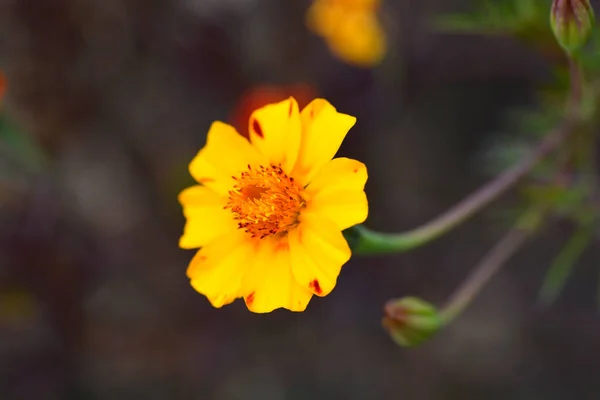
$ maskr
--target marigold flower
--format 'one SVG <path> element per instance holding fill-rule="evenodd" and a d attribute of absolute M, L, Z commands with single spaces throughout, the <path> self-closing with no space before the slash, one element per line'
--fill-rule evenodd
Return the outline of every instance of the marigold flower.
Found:
<path fill-rule="evenodd" d="M 292 98 L 257 109 L 249 119 L 249 139 L 244 138 L 232 126 L 215 121 L 210 128 L 205 146 L 190 163 L 189 171 L 200 184 L 183 190 L 179 196 L 187 222 L 179 244 L 185 249 L 200 248 L 191 261 L 187 273 L 195 290 L 206 296 L 214 307 L 221 307 L 243 297 L 249 310 L 260 313 L 282 308 L 294 311 L 304 311 L 313 295 L 325 296 L 333 290 L 342 266 L 352 255 L 341 231 L 366 220 L 368 208 L 364 187 L 368 176 L 364 163 L 346 158 L 333 158 L 347 133 L 356 121 L 354 117 L 340 113 L 324 99 L 315 99 L 300 112 L 296 100 Z"/>
<path fill-rule="evenodd" d="M 370 67 L 376 65 L 383 59 L 386 49 L 386 38 L 378 18 L 379 0 L 315 0 L 307 13 L 307 25 L 311 30 L 325 39 L 332 53 L 348 63 L 361 67 Z"/>

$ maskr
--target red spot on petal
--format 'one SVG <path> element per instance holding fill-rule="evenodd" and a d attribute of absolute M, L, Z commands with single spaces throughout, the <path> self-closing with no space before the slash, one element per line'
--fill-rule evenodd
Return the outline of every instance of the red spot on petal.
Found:
<path fill-rule="evenodd" d="M 231 123 L 243 137 L 249 138 L 249 132 L 251 128 L 249 121 L 253 112 L 258 109 L 268 104 L 273 104 L 283 101 L 292 97 L 297 100 L 298 104 L 301 109 L 308 105 L 318 94 L 315 88 L 311 85 L 304 83 L 300 83 L 295 85 L 264 85 L 256 86 L 241 95 L 238 104 L 234 109 L 230 118 Z"/>
<path fill-rule="evenodd" d="M 247 305 L 251 305 L 253 303 L 255 295 L 255 292 L 251 292 L 250 294 L 246 296 L 245 301 Z"/>
<path fill-rule="evenodd" d="M 254 131 L 255 134 L 261 138 L 264 138 L 264 134 L 261 127 L 259 122 L 255 119 L 254 119 L 252 123 L 252 127 Z"/>
<path fill-rule="evenodd" d="M 202 262 L 206 261 L 207 257 L 204 255 L 196 255 L 193 261 L 196 262 Z"/>
<path fill-rule="evenodd" d="M 357 173 L 359 169 L 357 168 L 356 167 L 353 171 L 353 173 Z"/>
<path fill-rule="evenodd" d="M 290 103 L 288 113 L 288 117 L 291 117 L 293 112 L 293 101 L 290 100 Z"/>
<path fill-rule="evenodd" d="M 309 284 L 309 288 L 314 291 L 315 294 L 320 295 L 322 294 L 322 289 L 321 289 L 319 281 L 316 279 L 315 279 Z"/>
<path fill-rule="evenodd" d="M 203 177 L 198 179 L 199 183 L 210 183 L 216 181 L 212 178 L 208 177 Z"/>

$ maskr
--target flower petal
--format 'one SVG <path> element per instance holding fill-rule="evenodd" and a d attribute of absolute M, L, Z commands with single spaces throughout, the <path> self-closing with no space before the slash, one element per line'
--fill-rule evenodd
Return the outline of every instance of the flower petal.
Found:
<path fill-rule="evenodd" d="M 318 296 L 325 296 L 331 292 L 336 285 L 336 281 L 342 266 L 350 259 L 351 251 L 339 228 L 331 221 L 317 214 L 307 212 L 302 215 L 298 228 L 288 233 L 293 276 L 300 284 Z"/>
<path fill-rule="evenodd" d="M 291 97 L 289 99 L 276 103 L 267 105 L 253 112 L 249 120 L 249 129 L 250 139 L 252 143 L 269 162 L 276 165 L 280 164 L 286 173 L 291 172 L 296 162 L 300 145 L 301 129 L 298 106 L 297 101 Z"/>
<path fill-rule="evenodd" d="M 287 238 L 272 238 L 260 240 L 257 254 L 252 262 L 252 266 L 243 278 L 242 290 L 248 310 L 258 313 L 266 313 L 278 308 L 285 308 L 292 311 L 305 311 L 313 293 L 302 287 L 293 277 L 290 263 L 290 253 Z"/>
<path fill-rule="evenodd" d="M 227 199 L 223 196 L 204 186 L 197 185 L 183 190 L 180 194 L 178 198 L 183 207 L 183 212 L 186 219 L 186 224 L 184 228 L 184 232 L 179 241 L 179 247 L 186 249 L 190 249 L 202 247 L 214 239 L 232 231 L 238 228 L 234 220 L 231 211 L 223 209 Z"/>
<path fill-rule="evenodd" d="M 304 184 L 308 183 L 318 171 L 322 167 L 334 157 L 346 135 L 356 121 L 355 117 L 337 112 L 335 108 L 327 101 L 323 99 L 315 99 L 306 107 L 301 111 L 302 133 L 302 139 L 297 162 L 294 171 L 292 175 Z"/>
<path fill-rule="evenodd" d="M 231 190 L 235 183 L 232 177 L 238 175 L 250 165 L 261 164 L 263 159 L 253 146 L 232 127 L 222 122 L 217 121 L 212 124 L 208 132 L 206 145 L 199 152 L 189 165 L 190 174 L 200 183 L 222 194 L 227 194 Z"/>
<path fill-rule="evenodd" d="M 364 189 L 367 178 L 367 170 L 364 164 L 356 160 L 345 158 L 335 158 L 325 165 L 306 188 L 307 193 L 310 197 L 309 206 L 311 210 L 333 221 L 339 229 L 343 230 L 360 223 L 364 222 L 368 214 L 368 203 Z"/>
<path fill-rule="evenodd" d="M 247 234 L 241 230 L 237 230 L 217 238 L 199 250 L 191 261 L 186 274 L 191 280 L 191 284 L 195 290 L 206 296 L 214 307 L 219 308 L 232 302 L 237 298 L 241 297 L 240 290 L 242 278 L 248 269 L 255 252 L 254 242 L 249 239 Z"/>

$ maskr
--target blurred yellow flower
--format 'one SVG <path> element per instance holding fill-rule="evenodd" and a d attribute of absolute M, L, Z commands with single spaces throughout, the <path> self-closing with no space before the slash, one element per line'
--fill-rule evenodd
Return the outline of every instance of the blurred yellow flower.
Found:
<path fill-rule="evenodd" d="M 192 286 L 218 308 L 242 297 L 250 311 L 264 313 L 279 308 L 302 312 L 313 295 L 325 296 L 333 290 L 342 266 L 352 255 L 341 231 L 366 220 L 368 208 L 364 187 L 368 171 L 363 163 L 347 158 L 333 158 L 347 133 L 356 121 L 354 117 L 340 113 L 326 100 L 316 98 L 300 112 L 296 100 L 290 98 L 281 102 L 267 105 L 254 111 L 249 118 L 249 139 L 244 138 L 232 126 L 214 121 L 208 133 L 207 142 L 190 164 L 190 174 L 201 184 L 183 190 L 178 197 L 187 221 L 179 245 L 184 249 L 200 248 L 186 270 Z"/>
<path fill-rule="evenodd" d="M 307 24 L 311 30 L 325 39 L 332 53 L 348 63 L 361 67 L 371 67 L 377 64 L 383 59 L 386 49 L 386 42 L 385 35 L 379 21 L 377 14 L 380 5 L 378 0 L 315 0 L 307 13 Z"/>

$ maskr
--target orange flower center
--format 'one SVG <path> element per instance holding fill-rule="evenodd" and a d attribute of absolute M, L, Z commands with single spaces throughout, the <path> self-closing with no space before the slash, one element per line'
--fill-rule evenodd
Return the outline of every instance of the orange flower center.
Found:
<path fill-rule="evenodd" d="M 253 168 L 248 164 L 248 170 L 243 172 L 239 177 L 233 177 L 237 183 L 229 193 L 229 200 L 225 208 L 232 211 L 240 229 L 243 229 L 253 237 L 263 238 L 287 232 L 291 228 L 297 225 L 301 209 L 307 205 L 303 197 L 304 188 L 292 178 L 286 175 L 280 166 L 271 165 Z"/>

